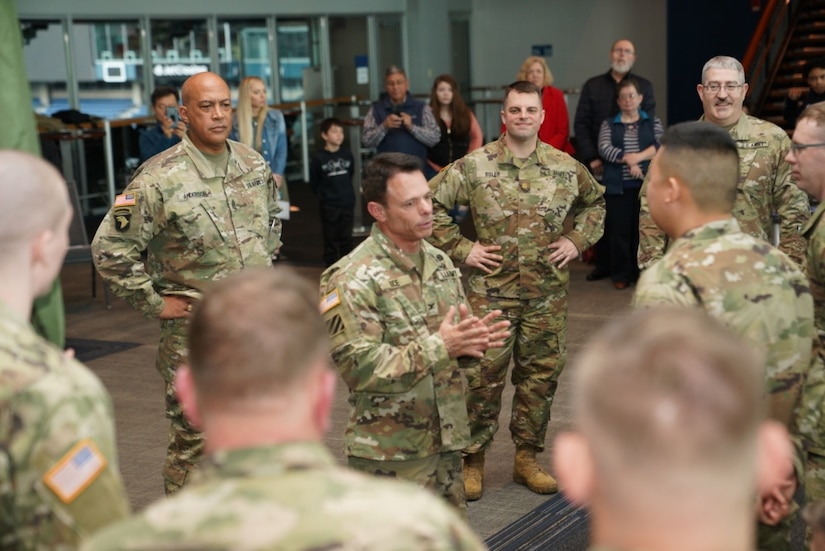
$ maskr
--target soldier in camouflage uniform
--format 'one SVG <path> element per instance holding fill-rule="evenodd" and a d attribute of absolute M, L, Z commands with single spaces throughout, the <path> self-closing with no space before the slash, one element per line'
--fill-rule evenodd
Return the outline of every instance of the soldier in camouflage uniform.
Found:
<path fill-rule="evenodd" d="M 779 423 L 764 420 L 763 375 L 753 367 L 762 361 L 757 351 L 720 322 L 699 311 L 661 307 L 634 312 L 611 321 L 589 341 L 574 365 L 573 396 L 575 428 L 557 435 L 554 445 L 554 465 L 564 492 L 572 502 L 590 508 L 592 551 L 627 550 L 667 551 L 682 550 L 753 551 L 754 497 L 783 479 L 792 449 L 786 428 Z"/>
<path fill-rule="evenodd" d="M 482 496 L 484 452 L 497 432 L 502 393 L 511 356 L 514 360 L 512 379 L 515 388 L 510 429 L 516 450 L 513 480 L 542 495 L 557 491 L 556 481 L 536 463 L 536 454 L 544 449 L 546 431 L 558 379 L 566 360 L 568 263 L 602 236 L 605 208 L 603 189 L 583 166 L 568 155 L 538 141 L 537 133 L 544 116 L 539 88 L 521 80 L 507 88 L 501 117 L 507 131 L 497 140 L 451 164 L 429 183 L 434 193 L 435 225 L 431 242 L 449 254 L 452 259 L 470 266 L 468 293 L 471 306 L 480 315 L 499 308 L 512 323 L 513 331 L 504 348 L 489 350 L 480 362 L 467 371 L 471 441 L 466 450 L 464 478 L 468 501 Z M 470 207 L 479 240 L 475 242 L 463 237 L 447 212 L 456 204 Z M 563 224 L 568 213 L 574 216 L 573 229 L 565 234 Z"/>
<path fill-rule="evenodd" d="M 375 478 L 338 467 L 320 440 L 328 425 L 337 374 L 329 369 L 327 331 L 318 311 L 317 294 L 313 286 L 287 267 L 271 269 L 255 269 L 236 274 L 208 289 L 190 324 L 190 367 L 179 368 L 176 382 L 181 403 L 187 416 L 204 430 L 208 449 L 196 480 L 175 495 L 149 506 L 141 515 L 103 530 L 84 547 L 86 551 L 125 549 L 225 549 L 297 551 L 347 549 L 366 551 L 407 550 L 480 550 L 485 548 L 451 508 L 428 492 L 404 482 Z"/>
<path fill-rule="evenodd" d="M 508 323 L 492 321 L 502 312 L 493 311 L 480 320 L 470 314 L 458 271 L 447 256 L 423 240 L 432 231 L 432 198 L 417 157 L 391 152 L 374 157 L 367 169 L 362 189 L 368 210 L 376 220 L 369 239 L 324 272 L 321 278 L 322 309 L 332 340 L 332 357 L 349 389 L 350 416 L 345 435 L 346 453 L 350 466 L 359 470 L 409 479 L 435 490 L 463 512 L 466 506 L 461 471 L 461 450 L 469 444 L 468 422 L 459 359 L 466 356 L 480 357 L 488 347 L 501 345 Z"/>
<path fill-rule="evenodd" d="M 807 271 L 814 300 L 815 324 L 820 341 L 825 337 L 825 221 L 822 216 L 825 211 L 825 123 L 825 102 L 812 105 L 805 109 L 798 118 L 792 144 L 786 158 L 791 165 L 793 178 L 799 187 L 810 196 L 819 201 L 818 207 L 803 230 L 807 243 Z M 803 394 L 803 402 L 799 420 L 799 430 L 806 448 L 806 498 L 808 502 L 825 500 L 825 414 L 825 371 L 820 353 L 817 362 L 813 364 Z"/>
<path fill-rule="evenodd" d="M 792 183 L 790 167 L 785 159 L 791 142 L 784 130 L 769 122 L 744 114 L 742 108 L 748 89 L 742 66 L 735 58 L 720 56 L 707 61 L 702 72 L 702 83 L 696 87 L 704 108 L 703 120 L 726 129 L 736 142 L 740 160 L 737 194 L 732 213 L 745 233 L 766 241 L 773 241 L 773 213 L 779 217 L 778 247 L 805 270 L 805 242 L 800 233 L 808 218 L 809 208 L 807 197 Z M 640 233 L 638 256 L 639 267 L 644 270 L 661 258 L 667 246 L 667 237 L 652 219 L 645 194 L 648 177 L 641 190 Z"/>
<path fill-rule="evenodd" d="M 188 131 L 180 143 L 147 161 L 139 170 L 102 222 L 92 243 L 95 265 L 114 292 L 148 317 L 161 319 L 161 335 L 156 366 L 166 382 L 167 416 L 171 419 L 170 440 L 163 472 L 166 493 L 171 493 L 182 486 L 202 449 L 202 436 L 188 424 L 181 414 L 172 386 L 175 370 L 186 358 L 186 329 L 192 306 L 209 283 L 246 268 L 271 265 L 272 254 L 280 244 L 280 225 L 274 180 L 265 160 L 248 146 L 227 140 L 231 125 L 232 112 L 228 85 L 214 73 L 202 73 L 188 79 L 182 88 L 183 105 L 180 109 L 181 119 L 188 124 Z M 143 251 L 149 252 L 146 264 L 140 259 Z"/>
<path fill-rule="evenodd" d="M 85 367 L 36 334 L 28 321 L 34 298 L 49 291 L 60 270 L 69 240 L 68 230 L 72 215 L 66 185 L 55 169 L 43 160 L 22 152 L 0 151 L 0 300 L 0 549 L 75 549 L 82 539 L 109 523 L 129 515 L 129 505 L 118 469 L 111 398 L 98 379 Z"/>
<path fill-rule="evenodd" d="M 769 415 L 792 429 L 805 378 L 810 368 L 813 346 L 815 342 L 813 300 L 806 277 L 789 257 L 766 242 L 743 232 L 731 212 L 735 201 L 738 170 L 737 145 L 728 133 L 710 123 L 696 122 L 672 126 L 662 140 L 662 147 L 653 162 L 647 196 L 654 221 L 675 241 L 662 259 L 643 273 L 634 296 L 635 306 L 664 303 L 701 308 L 730 327 L 763 353 Z M 762 524 L 759 538 L 786 537 Z M 787 548 L 784 542 L 771 543 L 762 538 L 763 548 Z"/>

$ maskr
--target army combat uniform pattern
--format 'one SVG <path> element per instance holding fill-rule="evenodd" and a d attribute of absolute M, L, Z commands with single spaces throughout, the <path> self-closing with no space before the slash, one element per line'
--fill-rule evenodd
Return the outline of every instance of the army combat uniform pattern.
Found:
<path fill-rule="evenodd" d="M 769 122 L 743 114 L 738 121 L 729 131 L 739 150 L 740 164 L 740 175 L 735 202 L 732 213 L 745 233 L 766 241 L 772 241 L 773 229 L 773 212 L 777 213 L 779 220 L 779 236 L 778 247 L 805 270 L 805 241 L 800 232 L 809 217 L 809 205 L 807 197 L 792 181 L 790 165 L 784 160 L 790 147 L 790 141 L 784 130 Z M 638 262 L 640 269 L 644 270 L 662 257 L 667 246 L 667 236 L 653 221 L 645 194 L 649 179 L 649 174 L 641 190 L 640 231 Z"/>
<path fill-rule="evenodd" d="M 80 540 L 109 523 L 129 516 L 130 508 L 119 472 L 116 451 L 113 408 L 107 392 L 95 376 L 77 361 L 64 357 L 63 352 L 36 335 L 29 324 L 0 301 L 0 549 L 70 550 L 76 548 Z"/>
<path fill-rule="evenodd" d="M 511 334 L 502 349 L 489 349 L 482 360 L 466 371 L 469 388 L 467 402 L 471 425 L 471 444 L 467 452 L 476 453 L 488 446 L 497 430 L 503 386 L 511 355 L 515 362 L 512 379 L 516 388 L 510 429 L 516 445 L 528 445 L 542 451 L 552 402 L 558 379 L 566 360 L 567 295 L 569 272 L 547 261 L 552 251 L 546 246 L 564 236 L 574 243 L 580 252 L 594 244 L 602 235 L 605 213 L 603 189 L 583 166 L 571 157 L 539 141 L 536 149 L 527 160 L 515 158 L 507 147 L 503 136 L 451 164 L 429 182 L 434 195 L 434 227 L 431 242 L 446 252 L 456 262 L 466 261 L 474 242 L 464 237 L 447 212 L 456 204 L 469 206 L 481 245 L 501 245 L 502 264 L 489 275 L 473 267 L 468 277 L 468 298 L 478 317 L 498 308 L 511 323 Z M 568 213 L 574 216 L 573 229 L 565 234 L 563 224 Z"/>
<path fill-rule="evenodd" d="M 821 345 L 825 336 L 825 218 L 825 203 L 821 203 L 803 230 L 808 245 L 807 252 L 807 269 L 814 301 L 816 331 L 820 339 L 819 354 L 812 366 L 805 385 L 798 421 L 798 431 L 802 437 L 807 453 L 805 473 L 806 502 L 811 502 L 825 499 L 825 414 L 825 367 Z"/>
<path fill-rule="evenodd" d="M 459 509 L 465 507 L 460 452 L 469 442 L 468 418 L 464 398 L 464 385 L 457 360 L 450 357 L 438 330 L 450 307 L 466 303 L 459 272 L 446 255 L 425 242 L 420 242 L 424 268 L 420 274 L 412 261 L 374 224 L 370 237 L 349 254 L 326 270 L 321 277 L 322 312 L 330 333 L 332 358 L 349 389 L 350 416 L 345 431 L 345 452 L 348 457 L 370 461 L 385 474 L 396 468 L 395 476 L 412 479 L 420 484 L 433 487 Z M 405 475 L 405 464 L 439 456 L 452 465 L 451 471 L 435 478 Z M 353 461 L 350 465 L 362 469 L 365 461 Z"/>
<path fill-rule="evenodd" d="M 174 496 L 151 505 L 139 515 L 102 531 L 83 547 L 84 551 L 180 549 L 255 551 L 259 550 L 298 551 L 330 550 L 341 551 L 478 551 L 486 548 L 448 506 L 427 492 L 406 482 L 376 478 L 335 466 L 334 460 L 321 443 L 292 443 L 280 445 L 223 451 L 204 458 L 199 479 Z"/>
<path fill-rule="evenodd" d="M 633 299 L 635 306 L 646 306 L 661 303 L 703 308 L 708 314 L 721 321 L 761 350 L 766 360 L 765 376 L 771 416 L 790 427 L 810 364 L 814 334 L 813 301 L 806 277 L 789 257 L 766 242 L 744 233 L 736 220 L 732 219 L 712 222 L 691 230 L 677 240 L 663 258 L 642 274 Z"/>
<path fill-rule="evenodd" d="M 217 167 L 204 156 L 186 135 L 179 144 L 152 158 L 144 164 L 105 217 L 92 243 L 95 265 L 114 292 L 148 317 L 157 317 L 164 308 L 163 295 L 178 295 L 197 300 L 210 283 L 246 268 L 271 265 L 272 254 L 280 245 L 281 226 L 274 182 L 265 160 L 252 149 L 240 143 L 228 141 L 229 153 L 227 168 Z M 161 320 L 161 335 L 156 366 L 166 381 L 167 416 L 171 419 L 170 442 L 163 474 L 168 492 L 185 483 L 186 476 L 202 447 L 202 435 L 190 427 L 182 415 L 172 385 L 176 369 L 186 357 L 186 319 Z M 143 250 L 148 252 L 146 267 L 140 257 Z"/>

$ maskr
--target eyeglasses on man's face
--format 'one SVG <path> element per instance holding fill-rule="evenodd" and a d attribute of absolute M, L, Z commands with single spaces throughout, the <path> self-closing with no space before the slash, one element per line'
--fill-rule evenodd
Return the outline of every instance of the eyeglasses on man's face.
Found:
<path fill-rule="evenodd" d="M 825 142 L 807 144 L 803 144 L 792 142 L 790 148 L 790 149 L 796 156 L 804 149 L 820 147 L 825 147 Z"/>
<path fill-rule="evenodd" d="M 727 93 L 732 94 L 736 92 L 743 87 L 743 84 L 728 82 L 723 84 L 718 82 L 710 82 L 703 85 L 703 90 L 704 90 L 712 94 L 718 94 L 723 87 Z"/>

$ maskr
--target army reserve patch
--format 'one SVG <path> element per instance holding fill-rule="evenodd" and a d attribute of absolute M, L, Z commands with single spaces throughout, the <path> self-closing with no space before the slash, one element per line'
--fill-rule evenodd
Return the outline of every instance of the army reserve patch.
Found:
<path fill-rule="evenodd" d="M 132 210 L 129 208 L 116 208 L 113 212 L 113 216 L 115 225 L 115 229 L 119 232 L 126 232 L 130 228 L 131 224 Z"/>
<path fill-rule="evenodd" d="M 43 475 L 42 480 L 60 499 L 64 503 L 70 503 L 88 487 L 99 475 L 105 468 L 107 464 L 106 460 L 99 450 L 90 439 L 85 439 L 74 446 L 51 468 Z"/>

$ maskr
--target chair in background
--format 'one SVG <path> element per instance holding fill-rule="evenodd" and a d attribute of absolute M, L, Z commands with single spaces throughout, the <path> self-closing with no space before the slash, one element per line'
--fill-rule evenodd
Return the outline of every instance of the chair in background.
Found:
<path fill-rule="evenodd" d="M 63 264 L 74 264 L 89 263 L 91 274 L 91 297 L 96 298 L 96 269 L 94 265 L 91 249 L 80 204 L 77 186 L 74 180 L 68 180 L 67 184 L 71 205 L 73 209 L 73 214 L 69 231 L 69 246 Z M 107 309 L 111 309 L 109 291 L 104 282 L 103 287 L 105 304 Z"/>

